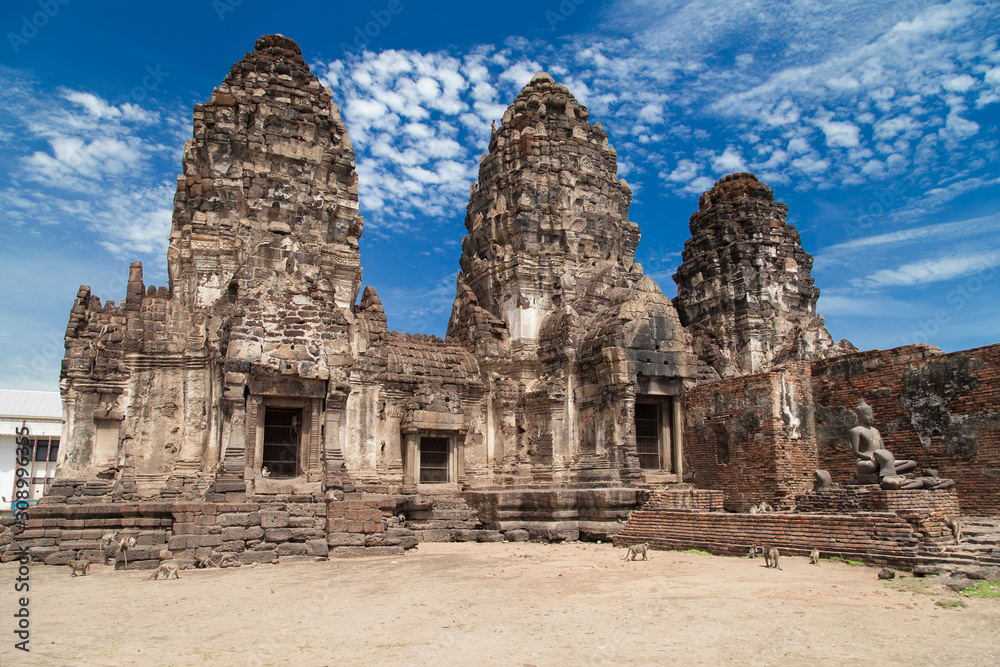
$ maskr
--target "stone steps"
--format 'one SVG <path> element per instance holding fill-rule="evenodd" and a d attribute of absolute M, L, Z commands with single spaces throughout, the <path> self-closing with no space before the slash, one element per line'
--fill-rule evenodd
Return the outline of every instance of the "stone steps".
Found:
<path fill-rule="evenodd" d="M 1000 520 L 986 517 L 960 517 L 963 525 L 962 541 L 958 543 L 944 543 L 936 553 L 921 556 L 922 563 L 931 564 L 966 565 L 1000 565 Z"/>
<path fill-rule="evenodd" d="M 477 536 L 463 536 L 466 531 L 481 531 L 483 527 L 476 512 L 471 509 L 463 498 L 452 496 L 418 496 L 408 500 L 403 506 L 413 508 L 403 510 L 406 518 L 404 526 L 415 533 L 421 541 L 436 542 L 459 541 L 480 541 Z"/>

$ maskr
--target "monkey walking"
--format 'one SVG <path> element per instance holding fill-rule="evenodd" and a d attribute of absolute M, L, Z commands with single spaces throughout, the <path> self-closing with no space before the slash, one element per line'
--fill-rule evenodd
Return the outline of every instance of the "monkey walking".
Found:
<path fill-rule="evenodd" d="M 781 570 L 779 563 L 779 552 L 777 548 L 770 546 L 763 546 L 763 553 L 765 560 L 765 566 L 775 568 Z"/>
<path fill-rule="evenodd" d="M 160 564 L 148 578 L 150 580 L 159 579 L 162 574 L 164 579 L 174 578 L 179 579 L 179 570 L 182 569 L 181 564 L 175 561 L 167 561 Z"/>
<path fill-rule="evenodd" d="M 112 544 L 117 544 L 115 537 L 115 533 L 110 532 L 104 534 L 100 539 L 100 548 L 102 555 L 102 561 L 104 565 L 107 565 L 109 556 L 108 551 Z"/>
<path fill-rule="evenodd" d="M 963 526 L 961 520 L 957 517 L 953 517 L 946 515 L 943 517 L 946 525 L 952 532 L 957 545 L 962 539 L 962 534 Z"/>
<path fill-rule="evenodd" d="M 642 543 L 629 546 L 624 560 L 635 560 L 638 555 L 642 554 L 642 560 L 647 560 L 648 543 Z"/>
<path fill-rule="evenodd" d="M 71 576 L 74 577 L 78 576 L 77 572 L 81 572 L 80 576 L 87 576 L 90 564 L 89 560 L 82 556 L 82 552 L 77 550 L 75 558 L 68 563 L 72 569 Z"/>
<path fill-rule="evenodd" d="M 123 556 L 124 562 L 124 568 L 127 569 L 127 555 L 128 549 L 136 546 L 136 538 L 131 536 L 123 536 L 118 542 L 119 549 Z"/>
<path fill-rule="evenodd" d="M 818 549 L 813 549 L 810 555 L 809 560 L 810 564 L 815 565 L 819 565 L 820 553 Z"/>

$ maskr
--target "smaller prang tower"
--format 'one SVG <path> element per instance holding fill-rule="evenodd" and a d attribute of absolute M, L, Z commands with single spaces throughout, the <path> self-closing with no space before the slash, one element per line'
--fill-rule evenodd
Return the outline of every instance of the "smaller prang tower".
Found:
<path fill-rule="evenodd" d="M 774 200 L 773 191 L 750 173 L 736 173 L 720 179 L 712 189 L 702 195 L 697 212 L 690 217 L 691 238 L 685 242 L 682 264 L 674 276 L 678 293 L 674 302 L 682 321 L 693 336 L 694 351 L 723 378 L 769 371 L 782 361 L 818 359 L 856 350 L 847 340 L 834 343 L 821 316 L 816 313 L 816 303 L 820 293 L 811 276 L 813 258 L 801 248 L 798 230 L 786 222 L 788 206 Z"/>

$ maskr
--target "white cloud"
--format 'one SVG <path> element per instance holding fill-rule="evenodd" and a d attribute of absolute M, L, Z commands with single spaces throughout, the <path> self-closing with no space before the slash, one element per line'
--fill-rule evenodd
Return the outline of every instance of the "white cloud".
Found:
<path fill-rule="evenodd" d="M 832 147 L 855 147 L 859 145 L 859 127 L 850 122 L 843 121 L 821 120 L 817 123 L 826 136 L 826 145 Z"/>
<path fill-rule="evenodd" d="M 676 167 L 670 174 L 665 176 L 666 179 L 676 182 L 688 182 L 697 176 L 700 169 L 698 164 L 688 159 L 683 159 L 678 162 Z"/>
<path fill-rule="evenodd" d="M 8 86 L 7 111 L 20 124 L 18 169 L 11 171 L 12 186 L 0 192 L 0 212 L 9 226 L 25 231 L 46 227 L 51 235 L 72 229 L 75 236 L 87 229 L 96 244 L 123 259 L 135 259 L 134 254 L 151 255 L 156 264 L 162 264 L 169 234 L 176 165 L 179 155 L 178 116 L 131 103 L 115 105 L 90 92 L 60 88 L 54 94 L 40 91 L 31 84 L 20 89 Z M 167 162 L 172 167 L 165 176 L 161 170 Z"/>
<path fill-rule="evenodd" d="M 829 254 L 839 254 L 877 246 L 896 246 L 917 241 L 952 240 L 956 238 L 1000 231 L 1000 214 L 993 214 L 959 221 L 929 225 L 854 239 L 823 248 L 817 257 Z"/>
<path fill-rule="evenodd" d="M 724 152 L 713 160 L 713 169 L 715 173 L 724 175 L 729 173 L 746 171 L 747 167 L 745 162 L 741 155 L 732 146 L 728 146 Z"/>
<path fill-rule="evenodd" d="M 909 286 L 949 280 L 985 271 L 1000 265 L 1000 251 L 970 253 L 961 255 L 953 255 L 904 264 L 896 269 L 884 269 L 876 272 L 860 281 L 856 281 L 858 285 L 875 286 Z"/>
<path fill-rule="evenodd" d="M 99 119 L 106 118 L 122 118 L 122 110 L 110 105 L 104 100 L 90 93 L 80 91 L 66 90 L 63 95 L 68 100 L 85 108 L 90 115 Z"/>

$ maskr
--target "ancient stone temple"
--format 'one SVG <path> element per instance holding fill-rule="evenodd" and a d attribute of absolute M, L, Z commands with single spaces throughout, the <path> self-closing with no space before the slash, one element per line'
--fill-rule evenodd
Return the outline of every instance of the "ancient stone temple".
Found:
<path fill-rule="evenodd" d="M 145 286 L 140 263 L 131 265 L 125 301 L 104 303 L 83 285 L 70 313 L 62 375 L 66 443 L 56 480 L 22 531 L 0 531 L 0 545 L 16 540 L 48 563 L 66 562 L 110 529 L 138 537 L 129 567 L 154 567 L 167 549 L 177 558 L 218 550 L 255 563 L 284 557 L 397 553 L 421 540 L 598 539 L 621 532 L 629 513 L 642 505 L 650 513 L 627 528 L 659 546 L 696 545 L 723 551 L 742 544 L 748 507 L 766 501 L 781 510 L 922 507 L 933 520 L 913 533 L 942 535 L 941 508 L 987 513 L 995 507 L 1000 454 L 995 406 L 998 356 L 995 348 L 944 357 L 932 347 L 860 354 L 846 340 L 835 344 L 817 312 L 810 260 L 771 190 L 751 174 L 728 175 L 702 196 L 677 274 L 678 296 L 672 302 L 635 262 L 640 227 L 629 219 L 630 189 L 617 175 L 616 154 L 603 130 L 566 88 L 540 72 L 523 88 L 494 129 L 471 190 L 454 304 L 445 339 L 390 331 L 376 290 L 362 285 L 358 240 L 363 230 L 354 153 L 338 108 L 287 37 L 263 36 L 195 113 L 176 192 L 168 255 L 169 287 Z M 805 498 L 817 469 L 844 483 L 852 465 L 849 407 L 861 396 L 893 422 L 881 435 L 899 457 L 926 460 L 959 485 L 923 505 L 898 501 L 914 491 L 872 490 Z M 697 541 L 708 516 L 721 543 Z M 912 544 L 889 556 L 899 561 L 915 558 Z M 766 530 L 781 536 L 787 527 L 779 521 Z M 922 484 L 900 477 L 899 489 Z M 910 442 L 907 422 L 921 434 Z"/>
<path fill-rule="evenodd" d="M 681 465 L 681 396 L 696 374 L 697 360 L 672 303 L 634 261 L 640 229 L 627 218 L 631 192 L 616 176 L 616 155 L 605 134 L 566 88 L 540 73 L 523 89 L 494 132 L 471 195 L 456 299 L 446 341 L 388 331 L 380 300 L 370 286 L 358 301 L 361 273 L 357 241 L 362 231 L 353 149 L 336 107 L 287 38 L 264 37 L 194 114 L 194 137 L 185 148 L 168 255 L 171 286 L 157 289 L 143 285 L 141 265 L 132 265 L 126 302 L 102 304 L 83 287 L 71 314 L 64 377 L 70 447 L 63 480 L 113 480 L 112 498 L 202 498 L 213 479 L 243 480 L 246 494 L 321 493 L 341 477 L 398 491 L 430 483 L 437 489 L 613 484 L 642 480 L 642 470 L 676 477 Z M 650 431 L 636 446 L 635 423 Z"/>

